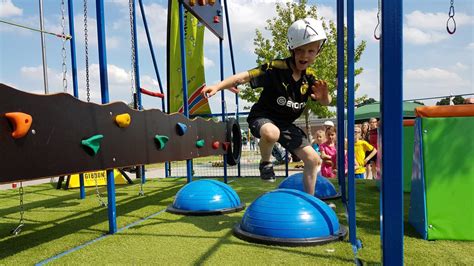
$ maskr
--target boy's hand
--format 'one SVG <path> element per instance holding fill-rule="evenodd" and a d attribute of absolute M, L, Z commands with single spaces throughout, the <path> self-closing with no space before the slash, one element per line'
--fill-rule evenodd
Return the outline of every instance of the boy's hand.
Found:
<path fill-rule="evenodd" d="M 203 96 L 203 97 L 207 98 L 211 97 L 216 94 L 219 90 L 217 86 L 206 86 L 202 89 L 201 93 Z"/>
<path fill-rule="evenodd" d="M 326 81 L 322 80 L 317 80 L 311 87 L 312 93 L 310 96 L 313 100 L 317 100 L 318 101 L 322 104 L 324 105 L 328 105 L 331 101 L 331 99 Z"/>

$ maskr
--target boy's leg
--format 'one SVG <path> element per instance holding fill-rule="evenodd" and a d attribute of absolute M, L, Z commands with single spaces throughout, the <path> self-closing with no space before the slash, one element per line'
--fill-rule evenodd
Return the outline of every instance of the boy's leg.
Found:
<path fill-rule="evenodd" d="M 320 168 L 321 162 L 320 156 L 318 154 L 311 146 L 307 146 L 294 150 L 294 153 L 304 162 L 303 181 L 305 190 L 309 195 L 314 195 L 318 169 Z"/>
<path fill-rule="evenodd" d="M 259 166 L 260 176 L 262 180 L 273 182 L 275 181 L 275 175 L 271 161 L 271 155 L 272 149 L 274 145 L 278 139 L 280 135 L 280 131 L 276 125 L 270 120 L 265 118 L 259 118 L 249 122 L 249 126 L 252 134 L 261 139 L 258 143 L 260 149 L 261 159 Z"/>
<path fill-rule="evenodd" d="M 260 140 L 259 145 L 261 152 L 261 161 L 264 162 L 270 162 L 271 160 L 271 154 L 274 144 L 278 141 L 280 134 L 280 130 L 274 124 L 270 123 L 266 123 L 260 127 L 260 136 L 261 136 Z"/>

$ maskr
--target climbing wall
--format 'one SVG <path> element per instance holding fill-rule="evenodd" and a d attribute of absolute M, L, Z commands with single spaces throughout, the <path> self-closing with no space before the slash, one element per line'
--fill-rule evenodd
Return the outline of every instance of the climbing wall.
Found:
<path fill-rule="evenodd" d="M 158 110 L 137 111 L 129 108 L 126 104 L 117 102 L 104 105 L 82 102 L 67 94 L 37 95 L 23 92 L 0 83 L 0 144 L 2 148 L 0 155 L 0 183 L 3 183 L 98 170 L 168 161 L 183 160 L 204 156 L 225 154 L 229 145 L 226 134 L 226 124 L 198 118 L 191 121 L 179 113 L 168 115 Z"/>

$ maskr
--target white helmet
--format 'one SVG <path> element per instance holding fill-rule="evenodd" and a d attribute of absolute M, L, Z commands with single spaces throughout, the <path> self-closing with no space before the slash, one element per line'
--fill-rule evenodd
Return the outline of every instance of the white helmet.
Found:
<path fill-rule="evenodd" d="M 321 47 L 327 38 L 326 34 L 322 25 L 322 21 L 311 18 L 301 19 L 296 21 L 289 27 L 287 35 L 289 49 L 292 50 L 303 45 L 317 41 L 322 41 Z"/>

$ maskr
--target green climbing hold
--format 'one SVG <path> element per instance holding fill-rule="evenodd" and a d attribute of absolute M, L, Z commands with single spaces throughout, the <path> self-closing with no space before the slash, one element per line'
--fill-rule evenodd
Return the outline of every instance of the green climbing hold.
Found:
<path fill-rule="evenodd" d="M 199 139 L 201 140 L 196 141 L 196 147 L 200 148 L 204 147 L 205 143 L 204 139 Z"/>
<path fill-rule="evenodd" d="M 104 136 L 100 134 L 96 135 L 95 135 L 87 139 L 82 140 L 81 143 L 86 150 L 87 151 L 92 155 L 96 155 L 98 152 L 100 148 L 100 142 L 103 138 Z"/>
<path fill-rule="evenodd" d="M 169 137 L 162 135 L 155 135 L 155 142 L 160 150 L 164 148 L 169 139 Z"/>

